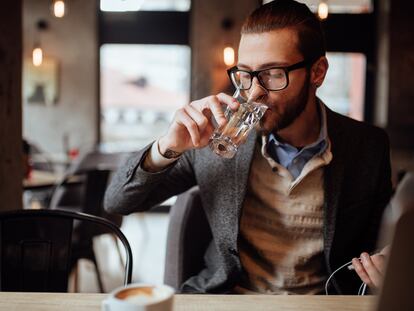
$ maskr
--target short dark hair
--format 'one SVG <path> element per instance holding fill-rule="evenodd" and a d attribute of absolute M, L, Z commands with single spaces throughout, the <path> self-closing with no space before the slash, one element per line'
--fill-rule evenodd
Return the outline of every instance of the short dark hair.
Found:
<path fill-rule="evenodd" d="M 276 0 L 261 6 L 251 13 L 242 26 L 241 34 L 250 34 L 268 32 L 274 30 L 289 28 L 293 29 L 297 31 L 299 40 L 298 49 L 306 60 L 314 60 L 326 54 L 326 47 L 324 34 L 320 20 L 310 10 L 305 4 L 292 0 Z"/>

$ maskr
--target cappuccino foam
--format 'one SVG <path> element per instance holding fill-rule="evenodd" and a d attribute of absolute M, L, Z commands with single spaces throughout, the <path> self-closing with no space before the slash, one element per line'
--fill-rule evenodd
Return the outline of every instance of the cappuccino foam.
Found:
<path fill-rule="evenodd" d="M 129 288 L 119 292 L 116 296 L 118 298 L 134 304 L 141 305 L 146 305 L 155 303 L 163 300 L 167 298 L 171 295 L 170 291 L 164 288 L 152 287 L 136 287 L 134 288 Z"/>

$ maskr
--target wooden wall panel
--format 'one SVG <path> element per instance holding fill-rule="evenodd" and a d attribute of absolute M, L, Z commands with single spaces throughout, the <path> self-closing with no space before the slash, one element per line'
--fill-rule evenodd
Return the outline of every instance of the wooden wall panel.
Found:
<path fill-rule="evenodd" d="M 22 5 L 21 0 L 15 0 L 11 1 L 0 1 L 0 210 L 17 209 L 21 208 L 22 204 L 21 200 L 22 196 L 22 156 L 21 127 L 22 121 L 21 114 L 21 86 L 22 52 L 22 17 L 21 19 Z"/>

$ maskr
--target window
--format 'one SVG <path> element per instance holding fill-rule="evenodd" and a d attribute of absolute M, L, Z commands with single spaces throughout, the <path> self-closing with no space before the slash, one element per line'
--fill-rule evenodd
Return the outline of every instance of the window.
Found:
<path fill-rule="evenodd" d="M 184 12 L 190 10 L 191 0 L 100 0 L 100 7 L 102 11 L 122 12 L 129 11 L 180 11 Z"/>
<path fill-rule="evenodd" d="M 328 73 L 322 86 L 318 89 L 317 94 L 326 105 L 331 109 L 335 111 L 361 121 L 364 119 L 365 74 L 366 70 L 366 57 L 360 53 L 333 53 L 327 53 L 329 65 Z"/>
<path fill-rule="evenodd" d="M 120 150 L 135 150 L 143 147 L 151 141 L 165 133 L 172 119 L 174 112 L 189 101 L 190 79 L 190 47 L 183 45 L 116 44 L 103 44 L 100 51 L 101 65 L 101 140 L 105 149 L 109 151 Z"/>
<path fill-rule="evenodd" d="M 100 124 L 100 142 L 103 149 L 110 151 L 125 151 L 138 150 L 165 133 L 176 109 L 189 102 L 190 95 L 190 82 L 191 50 L 189 46 L 189 28 L 191 0 L 100 0 L 101 9 L 99 13 L 100 77 L 100 105 L 101 109 Z"/>

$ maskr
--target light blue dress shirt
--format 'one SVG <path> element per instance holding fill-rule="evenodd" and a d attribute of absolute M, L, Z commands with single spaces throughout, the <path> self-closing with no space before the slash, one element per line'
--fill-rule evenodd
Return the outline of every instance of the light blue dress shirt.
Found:
<path fill-rule="evenodd" d="M 300 149 L 297 148 L 289 144 L 281 142 L 277 139 L 275 135 L 271 134 L 270 133 L 267 147 L 267 151 L 271 158 L 287 169 L 295 179 L 299 176 L 306 163 L 315 156 L 323 153 L 326 149 L 328 145 L 327 123 L 325 107 L 322 102 L 318 101 L 320 109 L 318 108 L 321 119 L 321 127 L 318 139 L 314 142 Z"/>

